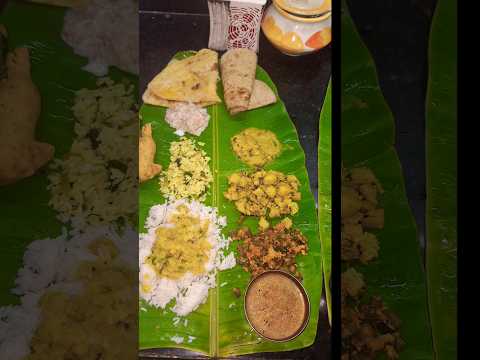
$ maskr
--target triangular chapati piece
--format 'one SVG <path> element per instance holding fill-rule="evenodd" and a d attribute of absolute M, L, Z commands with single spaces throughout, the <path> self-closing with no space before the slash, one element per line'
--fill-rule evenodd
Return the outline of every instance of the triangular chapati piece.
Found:
<path fill-rule="evenodd" d="M 248 108 L 250 110 L 258 108 L 272 104 L 277 101 L 276 96 L 272 89 L 264 82 L 256 79 L 254 83 L 253 89 Z"/>

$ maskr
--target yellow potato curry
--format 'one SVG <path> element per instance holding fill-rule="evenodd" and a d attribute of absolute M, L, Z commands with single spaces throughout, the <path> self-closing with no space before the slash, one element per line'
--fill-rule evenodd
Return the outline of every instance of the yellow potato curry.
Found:
<path fill-rule="evenodd" d="M 276 158 L 281 153 L 281 144 L 275 134 L 271 131 L 254 128 L 247 128 L 231 138 L 231 143 L 233 150 L 239 159 L 251 167 L 262 167 Z"/>
<path fill-rule="evenodd" d="M 23 360 L 81 359 L 128 360 L 136 357 L 136 335 L 138 331 L 138 298 L 135 291 L 137 280 L 137 272 L 111 261 L 117 257 L 117 251 L 115 245 L 109 240 L 98 240 L 89 250 L 98 257 L 95 261 L 84 261 L 80 263 L 76 273 L 76 279 L 82 287 L 78 294 L 70 294 L 60 291 L 50 290 L 43 295 L 39 302 L 41 313 L 41 320 L 37 329 L 34 334 L 30 344 L 31 353 Z"/>
<path fill-rule="evenodd" d="M 160 227 L 156 230 L 156 240 L 152 248 L 152 254 L 147 258 L 147 262 L 153 267 L 159 276 L 174 280 L 179 279 L 189 272 L 195 275 L 205 274 L 206 270 L 206 265 L 209 259 L 209 254 L 212 246 L 208 239 L 208 234 L 210 223 L 208 220 L 202 220 L 198 217 L 192 216 L 189 209 L 184 205 L 177 207 L 177 212 L 172 215 L 168 222 L 174 226 Z"/>

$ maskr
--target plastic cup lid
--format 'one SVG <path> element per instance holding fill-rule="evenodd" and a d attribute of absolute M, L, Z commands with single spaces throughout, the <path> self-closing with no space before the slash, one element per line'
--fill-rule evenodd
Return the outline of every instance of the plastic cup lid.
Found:
<path fill-rule="evenodd" d="M 331 0 L 273 0 L 275 4 L 284 10 L 290 13 L 300 15 L 318 15 L 322 14 L 331 10 Z"/>

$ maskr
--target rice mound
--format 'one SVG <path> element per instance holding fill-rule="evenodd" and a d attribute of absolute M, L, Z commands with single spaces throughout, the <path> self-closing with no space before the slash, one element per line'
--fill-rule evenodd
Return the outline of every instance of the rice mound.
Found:
<path fill-rule="evenodd" d="M 92 0 L 85 6 L 69 9 L 65 14 L 62 36 L 63 40 L 73 48 L 75 53 L 88 58 L 90 62 L 83 69 L 99 76 L 107 75 L 109 65 L 114 66 L 131 73 L 139 74 L 138 55 L 139 51 L 138 40 L 139 27 L 138 18 L 138 2 L 134 0 Z"/>
<path fill-rule="evenodd" d="M 90 244 L 99 239 L 110 239 L 118 251 L 118 257 L 115 262 L 130 269 L 135 269 L 137 265 L 137 254 L 130 251 L 132 242 L 136 239 L 136 231 L 130 228 L 124 229 L 120 235 L 117 228 L 105 226 L 87 228 L 83 231 L 73 230 L 69 233 L 64 229 L 58 237 L 35 240 L 29 245 L 24 254 L 23 261 L 23 266 L 18 272 L 15 281 L 15 287 L 12 292 L 20 297 L 20 305 L 0 307 L 0 359 L 18 360 L 23 359 L 30 354 L 30 343 L 41 321 L 40 301 L 45 294 L 53 292 L 59 292 L 69 295 L 76 295 L 82 292 L 84 286 L 76 280 L 75 275 L 79 264 L 83 261 L 93 261 L 97 258 L 89 249 Z"/>
<path fill-rule="evenodd" d="M 139 246 L 139 267 L 140 297 L 149 304 L 163 309 L 174 299 L 175 303 L 171 310 L 179 316 L 185 316 L 195 310 L 206 301 L 209 289 L 216 287 L 216 271 L 232 268 L 237 264 L 233 253 L 226 254 L 229 245 L 231 240 L 222 235 L 222 228 L 226 226 L 226 217 L 218 217 L 217 208 L 208 207 L 196 201 L 189 201 L 182 199 L 177 201 L 153 206 L 150 211 L 144 227 L 149 231 L 140 235 Z M 187 206 L 192 215 L 198 216 L 203 220 L 209 220 L 208 240 L 212 246 L 208 261 L 205 265 L 206 273 L 201 275 L 195 275 L 188 273 L 178 280 L 173 280 L 160 277 L 146 260 L 151 253 L 156 239 L 155 231 L 160 227 L 169 227 L 173 225 L 168 222 L 170 216 L 181 205 Z M 148 285 L 149 291 L 144 291 L 144 285 Z"/>

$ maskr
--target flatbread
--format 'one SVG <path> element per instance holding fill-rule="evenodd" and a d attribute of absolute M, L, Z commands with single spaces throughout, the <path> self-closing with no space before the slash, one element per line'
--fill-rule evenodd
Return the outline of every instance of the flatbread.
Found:
<path fill-rule="evenodd" d="M 217 94 L 216 86 L 219 78 L 218 71 L 218 54 L 214 51 L 207 49 L 202 49 L 192 56 L 184 59 L 170 62 L 148 85 L 149 92 L 162 100 L 201 103 L 217 103 L 221 101 Z"/>
<path fill-rule="evenodd" d="M 224 97 L 227 108 L 232 115 L 248 109 L 253 89 L 257 62 L 257 56 L 254 51 L 247 49 L 240 48 L 238 49 L 231 49 L 224 54 L 221 59 L 221 69 L 224 92 Z"/>
<path fill-rule="evenodd" d="M 277 101 L 276 96 L 272 89 L 264 82 L 256 79 L 254 83 L 253 89 L 248 108 L 250 110 L 258 108 L 269 105 Z"/>
<path fill-rule="evenodd" d="M 151 91 L 147 88 L 142 97 L 143 102 L 146 104 L 165 107 L 170 108 L 174 107 L 178 104 L 183 102 L 170 100 L 163 99 L 154 95 Z M 206 107 L 217 103 L 212 101 L 213 102 L 203 102 L 193 103 L 196 105 L 202 107 Z"/>

